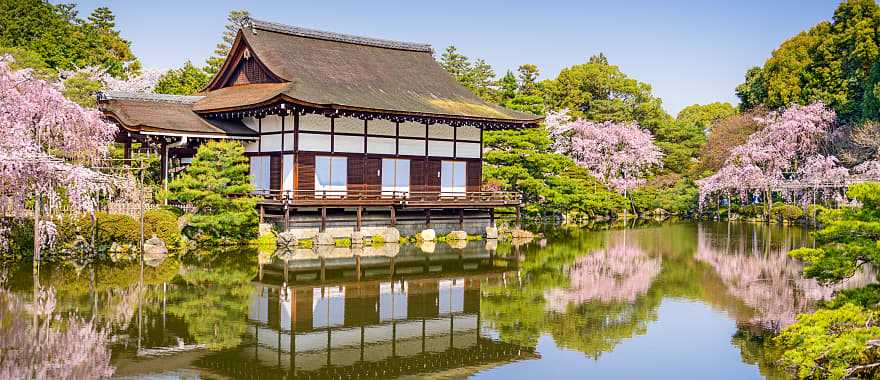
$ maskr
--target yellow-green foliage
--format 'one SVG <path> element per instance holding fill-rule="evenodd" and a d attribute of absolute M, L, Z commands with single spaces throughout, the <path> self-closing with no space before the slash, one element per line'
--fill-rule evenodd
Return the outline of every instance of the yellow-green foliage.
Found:
<path fill-rule="evenodd" d="M 298 246 L 302 248 L 312 248 L 314 245 L 314 241 L 311 239 L 305 239 L 303 240 L 299 240 L 298 242 Z"/>
<path fill-rule="evenodd" d="M 371 236 L 369 240 L 371 245 L 381 245 L 385 243 L 384 237 L 381 235 L 373 235 L 375 236 Z"/>
<path fill-rule="evenodd" d="M 275 235 L 271 233 L 267 233 L 260 236 L 255 239 L 251 240 L 250 244 L 257 247 L 258 252 L 274 252 L 277 246 L 277 239 Z"/>
<path fill-rule="evenodd" d="M 109 247 L 114 242 L 122 244 L 139 242 L 140 236 L 140 225 L 135 219 L 127 215 L 115 214 L 109 214 L 105 212 L 95 212 L 95 223 L 96 229 L 95 242 L 98 247 L 105 246 Z M 91 236 L 93 227 L 92 224 L 91 215 L 83 215 L 78 222 L 79 233 L 88 240 Z"/>
<path fill-rule="evenodd" d="M 350 238 L 341 238 L 339 239 L 335 239 L 335 245 L 338 247 L 350 247 L 352 243 Z"/>
<path fill-rule="evenodd" d="M 788 222 L 792 222 L 797 220 L 804 216 L 803 210 L 799 207 L 794 205 L 784 204 L 775 204 L 771 210 L 771 214 L 774 219 L 781 221 Z"/>
<path fill-rule="evenodd" d="M 782 356 L 782 363 L 794 372 L 801 379 L 838 379 L 854 377 L 861 378 L 876 378 L 878 372 L 876 368 L 864 368 L 856 370 L 861 366 L 877 362 L 880 358 L 877 349 L 867 343 L 880 335 L 880 327 L 876 327 L 878 316 L 876 312 L 853 304 L 846 304 L 837 309 L 821 310 L 811 314 L 800 314 L 797 322 L 784 330 L 775 340 L 785 351 Z"/>
<path fill-rule="evenodd" d="M 179 253 L 183 251 L 184 243 L 182 235 L 177 222 L 177 216 L 170 211 L 163 209 L 154 209 L 144 213 L 144 218 L 145 240 L 155 235 L 163 241 L 170 252 Z"/>

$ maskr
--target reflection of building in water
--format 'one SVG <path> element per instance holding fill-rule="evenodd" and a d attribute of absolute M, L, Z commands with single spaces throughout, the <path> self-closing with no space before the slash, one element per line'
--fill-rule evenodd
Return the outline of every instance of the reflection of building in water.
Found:
<path fill-rule="evenodd" d="M 326 378 L 381 378 L 475 366 L 494 365 L 535 356 L 532 349 L 493 340 L 482 331 L 480 311 L 480 289 L 483 282 L 502 282 L 506 264 L 480 257 L 446 256 L 407 255 L 402 262 L 419 262 L 420 271 L 413 270 L 416 265 L 395 266 L 394 272 L 416 273 L 368 279 L 362 274 L 358 281 L 348 267 L 335 267 L 336 273 L 325 273 L 326 277 L 345 277 L 333 282 L 321 281 L 306 275 L 306 280 L 295 280 L 305 264 L 289 262 L 263 268 L 262 279 L 255 281 L 249 307 L 249 331 L 251 343 L 234 350 L 208 354 L 197 362 L 197 366 L 213 369 L 235 377 L 243 376 Z"/>

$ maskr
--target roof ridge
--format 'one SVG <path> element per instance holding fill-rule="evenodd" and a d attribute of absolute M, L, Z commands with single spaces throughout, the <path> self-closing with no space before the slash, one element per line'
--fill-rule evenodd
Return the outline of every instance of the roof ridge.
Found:
<path fill-rule="evenodd" d="M 245 19 L 244 25 L 249 26 L 253 29 L 260 29 L 297 36 L 362 45 L 393 49 L 432 53 L 433 55 L 434 50 L 430 44 L 398 41 L 338 33 L 305 28 L 269 21 L 262 20 L 249 17 Z"/>
<path fill-rule="evenodd" d="M 113 91 L 100 91 L 97 95 L 98 100 L 137 100 L 186 104 L 192 104 L 201 99 L 205 96 L 176 95 L 139 92 Z"/>

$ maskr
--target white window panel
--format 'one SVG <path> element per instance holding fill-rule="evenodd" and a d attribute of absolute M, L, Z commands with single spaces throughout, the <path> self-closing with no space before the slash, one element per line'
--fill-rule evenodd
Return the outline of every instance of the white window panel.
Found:
<path fill-rule="evenodd" d="M 391 155 L 395 154 L 396 146 L 394 138 L 368 137 L 367 144 L 367 152 L 373 154 L 387 154 Z"/>
<path fill-rule="evenodd" d="M 250 170 L 251 182 L 255 188 L 255 190 L 268 190 L 270 186 L 270 156 L 254 156 L 250 158 Z"/>
<path fill-rule="evenodd" d="M 337 135 L 333 137 L 335 138 L 334 147 L 334 152 L 357 153 L 364 153 L 364 138 L 361 136 L 343 136 Z"/>
<path fill-rule="evenodd" d="M 321 134 L 300 133 L 299 138 L 299 150 L 303 151 L 307 151 L 330 152 L 331 144 L 330 136 Z"/>
<path fill-rule="evenodd" d="M 462 196 L 465 194 L 466 176 L 466 166 L 464 161 L 441 161 L 441 196 Z"/>
<path fill-rule="evenodd" d="M 480 144 L 471 142 L 456 142 L 456 157 L 465 158 L 480 158 Z"/>
<path fill-rule="evenodd" d="M 406 159 L 382 159 L 382 195 L 387 196 L 399 195 L 406 196 L 410 190 L 410 160 Z"/>
<path fill-rule="evenodd" d="M 453 157 L 453 143 L 450 141 L 439 141 L 429 140 L 428 149 L 428 155 L 434 157 Z"/>
<path fill-rule="evenodd" d="M 346 194 L 347 190 L 347 157 L 317 156 L 315 164 L 315 194 L 319 196 L 341 196 Z"/>
<path fill-rule="evenodd" d="M 418 140 L 400 139 L 399 143 L 399 147 L 400 151 L 399 154 L 404 155 L 410 155 L 425 156 L 425 140 Z"/>
<path fill-rule="evenodd" d="M 288 154 L 283 156 L 283 164 L 282 171 L 283 175 L 282 190 L 289 191 L 294 189 L 294 162 L 292 154 Z"/>

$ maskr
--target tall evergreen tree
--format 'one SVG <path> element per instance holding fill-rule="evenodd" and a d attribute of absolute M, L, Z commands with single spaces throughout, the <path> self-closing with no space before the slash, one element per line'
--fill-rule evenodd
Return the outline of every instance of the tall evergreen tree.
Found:
<path fill-rule="evenodd" d="M 169 184 L 169 198 L 192 205 L 197 209 L 190 223 L 191 232 L 200 233 L 214 239 L 241 242 L 256 238 L 258 220 L 255 208 L 257 200 L 250 195 L 254 188 L 250 183 L 248 159 L 244 155 L 244 149 L 240 143 L 232 141 L 213 141 L 200 146 L 191 164 L 182 173 Z"/>
<path fill-rule="evenodd" d="M 244 21 L 249 16 L 249 12 L 245 10 L 232 10 L 228 14 L 222 41 L 216 45 L 213 55 L 206 60 L 206 66 L 203 70 L 212 76 L 217 73 L 225 60 L 234 41 L 237 33 L 244 25 Z"/>
<path fill-rule="evenodd" d="M 211 77 L 204 71 L 194 66 L 191 61 L 187 61 L 181 68 L 170 70 L 160 77 L 153 92 L 164 94 L 191 95 L 199 91 L 206 86 Z"/>

